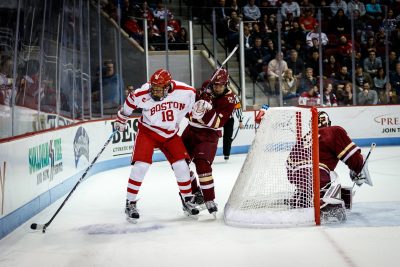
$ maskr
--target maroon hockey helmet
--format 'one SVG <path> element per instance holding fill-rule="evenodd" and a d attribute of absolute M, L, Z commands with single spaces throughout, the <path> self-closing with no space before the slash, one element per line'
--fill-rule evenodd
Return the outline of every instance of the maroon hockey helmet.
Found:
<path fill-rule="evenodd" d="M 320 128 L 327 127 L 331 126 L 331 121 L 328 114 L 324 111 L 319 111 L 318 114 L 318 127 Z"/>
<path fill-rule="evenodd" d="M 160 101 L 164 99 L 167 95 L 172 81 L 172 77 L 170 73 L 166 70 L 162 69 L 159 69 L 151 76 L 150 81 L 151 86 L 150 91 L 151 97 L 156 101 Z"/>
<path fill-rule="evenodd" d="M 220 68 L 215 71 L 213 75 L 212 84 L 219 85 L 227 85 L 229 81 L 229 75 L 227 71 L 227 70 Z"/>

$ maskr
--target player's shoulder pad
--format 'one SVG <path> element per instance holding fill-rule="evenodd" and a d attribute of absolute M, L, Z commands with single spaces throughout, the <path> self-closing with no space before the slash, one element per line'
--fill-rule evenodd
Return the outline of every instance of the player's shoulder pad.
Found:
<path fill-rule="evenodd" d="M 186 91 L 190 92 L 194 94 L 196 93 L 196 89 L 193 87 L 185 83 L 178 81 L 172 80 L 173 91 L 177 90 L 180 91 Z"/>

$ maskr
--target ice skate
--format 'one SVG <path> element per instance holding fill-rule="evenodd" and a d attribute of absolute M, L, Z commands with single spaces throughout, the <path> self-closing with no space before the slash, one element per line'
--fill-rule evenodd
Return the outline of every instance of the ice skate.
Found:
<path fill-rule="evenodd" d="M 216 212 L 218 211 L 217 204 L 212 200 L 210 201 L 206 201 L 205 203 L 206 207 L 210 214 L 212 214 L 216 219 Z"/>
<path fill-rule="evenodd" d="M 194 193 L 194 201 L 197 206 L 197 207 L 199 210 L 200 211 L 205 210 L 206 208 L 205 204 L 204 197 L 200 189 L 198 188 L 199 189 L 195 192 Z"/>
<path fill-rule="evenodd" d="M 183 207 L 182 208 L 186 216 L 197 219 L 197 215 L 199 214 L 199 211 L 196 206 L 195 200 L 195 196 L 194 195 L 186 196 L 184 199 L 181 194 L 182 193 L 179 193 Z"/>
<path fill-rule="evenodd" d="M 125 210 L 126 218 L 130 223 L 136 223 L 140 216 L 139 215 L 136 205 L 136 201 L 132 201 L 126 200 L 126 206 Z"/>

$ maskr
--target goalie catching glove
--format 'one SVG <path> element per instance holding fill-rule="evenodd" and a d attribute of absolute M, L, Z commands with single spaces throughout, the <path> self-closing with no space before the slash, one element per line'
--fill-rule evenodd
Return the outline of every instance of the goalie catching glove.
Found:
<path fill-rule="evenodd" d="M 126 124 L 129 118 L 130 117 L 124 114 L 123 113 L 122 109 L 120 109 L 117 114 L 117 118 L 114 123 L 114 129 L 120 131 L 120 132 L 124 132 L 126 130 L 127 126 Z"/>
<path fill-rule="evenodd" d="M 192 116 L 194 119 L 201 120 L 206 112 L 212 109 L 212 105 L 208 102 L 204 100 L 198 100 L 194 105 L 192 111 Z"/>
<path fill-rule="evenodd" d="M 360 173 L 356 173 L 355 171 L 351 170 L 350 173 L 350 177 L 353 182 L 359 186 L 360 186 L 365 183 L 371 186 L 373 186 L 373 185 L 369 172 L 368 168 L 368 164 L 369 163 L 365 162 L 364 166 Z"/>

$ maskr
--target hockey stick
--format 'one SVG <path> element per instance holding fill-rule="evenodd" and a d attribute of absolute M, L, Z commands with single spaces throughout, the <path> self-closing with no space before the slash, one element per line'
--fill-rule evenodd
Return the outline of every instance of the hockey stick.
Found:
<path fill-rule="evenodd" d="M 34 230 L 41 230 L 44 234 L 47 228 L 51 223 L 63 207 L 69 198 L 78 186 L 84 179 L 88 172 L 97 160 L 111 140 L 117 131 L 116 129 L 111 135 L 103 146 L 99 153 L 96 156 L 91 163 L 86 169 L 82 176 L 75 185 L 65 199 L 57 210 L 51 218 L 47 223 L 43 224 L 32 223 L 31 225 L 31 229 Z"/>
<path fill-rule="evenodd" d="M 371 143 L 371 146 L 369 151 L 363 163 L 361 170 L 363 169 L 366 163 L 369 158 L 372 151 L 376 146 L 376 145 L 375 143 Z M 353 189 L 356 183 L 355 181 L 353 184 Z"/>
<path fill-rule="evenodd" d="M 227 57 L 221 64 L 218 68 L 214 73 L 214 74 L 210 80 L 209 86 L 210 84 L 211 86 L 213 79 L 214 81 L 215 77 L 219 71 L 229 60 L 234 54 L 239 47 L 239 45 L 236 45 L 229 55 Z"/>

